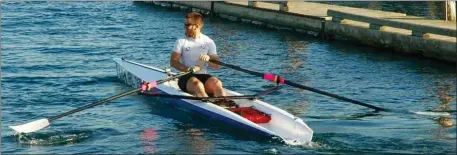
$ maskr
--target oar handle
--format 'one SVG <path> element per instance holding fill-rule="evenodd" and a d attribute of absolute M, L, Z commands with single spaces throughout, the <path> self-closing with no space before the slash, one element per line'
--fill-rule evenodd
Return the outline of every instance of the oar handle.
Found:
<path fill-rule="evenodd" d="M 259 73 L 259 72 L 252 71 L 245 69 L 241 68 L 241 67 L 229 64 L 227 64 L 223 62 L 212 59 L 209 60 L 209 61 L 216 64 L 230 68 L 236 70 L 248 73 L 249 74 L 255 75 L 261 77 L 265 76 L 264 75 L 263 73 Z"/>

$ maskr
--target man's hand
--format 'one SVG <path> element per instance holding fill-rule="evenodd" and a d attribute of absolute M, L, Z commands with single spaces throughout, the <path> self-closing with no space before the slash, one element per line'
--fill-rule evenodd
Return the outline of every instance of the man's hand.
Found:
<path fill-rule="evenodd" d="M 201 68 L 198 66 L 195 66 L 188 68 L 188 71 L 190 71 L 194 73 L 200 71 Z"/>
<path fill-rule="evenodd" d="M 206 62 L 208 62 L 210 60 L 210 56 L 206 54 L 202 54 L 199 56 L 199 60 Z"/>

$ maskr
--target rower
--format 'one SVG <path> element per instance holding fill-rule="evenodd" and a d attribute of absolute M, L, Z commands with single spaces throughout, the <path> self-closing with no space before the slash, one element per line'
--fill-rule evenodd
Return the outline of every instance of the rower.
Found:
<path fill-rule="evenodd" d="M 218 78 L 207 73 L 207 66 L 213 69 L 218 69 L 221 67 L 216 64 L 208 62 L 211 59 L 220 60 L 216 50 L 216 46 L 213 40 L 201 32 L 204 22 L 202 15 L 196 12 L 191 12 L 185 16 L 185 24 L 184 22 L 185 35 L 183 38 L 179 38 L 175 43 L 170 59 L 170 66 L 182 72 L 199 68 L 201 70 L 178 79 L 178 85 L 181 90 L 199 97 L 204 97 L 213 96 L 217 97 L 222 96 L 226 96 L 222 83 Z"/>

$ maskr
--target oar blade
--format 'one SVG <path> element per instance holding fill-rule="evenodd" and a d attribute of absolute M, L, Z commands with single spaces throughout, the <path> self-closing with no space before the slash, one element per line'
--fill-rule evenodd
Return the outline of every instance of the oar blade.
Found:
<path fill-rule="evenodd" d="M 21 125 L 15 126 L 8 126 L 17 132 L 22 133 L 29 133 L 37 131 L 46 127 L 50 124 L 48 119 L 42 119 L 38 120 Z"/>
<path fill-rule="evenodd" d="M 437 116 L 450 116 L 451 114 L 447 112 L 434 112 L 420 111 L 416 111 L 418 112 L 413 112 L 413 113 L 422 115 Z"/>

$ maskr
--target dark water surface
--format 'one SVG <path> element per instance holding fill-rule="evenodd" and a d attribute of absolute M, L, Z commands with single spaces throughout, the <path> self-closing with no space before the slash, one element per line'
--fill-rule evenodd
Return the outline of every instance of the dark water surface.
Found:
<path fill-rule="evenodd" d="M 183 34 L 183 18 L 186 12 L 166 9 L 143 3 L 124 2 L 3 2 L 1 7 L 2 13 L 1 37 L 2 53 L 1 87 L 2 117 L 2 153 L 32 154 L 45 153 L 75 154 L 90 153 L 102 154 L 109 153 L 207 153 L 211 154 L 226 153 L 266 153 L 270 154 L 309 153 L 317 154 L 340 153 L 348 154 L 361 153 L 454 154 L 456 150 L 456 125 L 448 127 L 441 125 L 438 120 L 449 117 L 455 125 L 455 116 L 436 116 L 389 113 L 372 113 L 370 109 L 288 86 L 273 95 L 266 96 L 263 100 L 302 118 L 315 132 L 312 145 L 300 146 L 290 146 L 272 141 L 248 138 L 248 133 L 233 133 L 221 126 L 206 123 L 202 118 L 179 111 L 158 100 L 136 95 L 127 96 L 107 104 L 60 119 L 47 128 L 36 133 L 18 136 L 7 126 L 20 124 L 41 118 L 48 118 L 86 104 L 132 89 L 117 79 L 113 58 L 122 57 L 163 68 L 167 66 L 172 47 L 176 39 Z M 316 38 L 290 32 L 269 29 L 217 19 L 207 20 L 203 32 L 216 41 L 218 52 L 224 61 L 258 71 L 277 73 L 295 82 L 386 108 L 419 111 L 436 108 L 455 109 L 456 79 L 456 70 L 454 66 L 416 58 L 395 55 L 390 52 L 341 41 L 325 42 Z M 264 89 L 272 84 L 249 75 L 224 68 L 212 72 L 223 80 L 227 88 L 246 94 L 251 94 Z M 453 99 L 446 103 L 445 98 Z"/>

